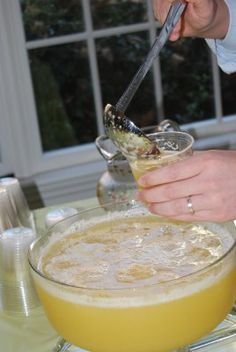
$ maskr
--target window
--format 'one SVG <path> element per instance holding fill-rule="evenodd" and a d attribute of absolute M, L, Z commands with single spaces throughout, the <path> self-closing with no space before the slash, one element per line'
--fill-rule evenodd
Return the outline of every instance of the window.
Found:
<path fill-rule="evenodd" d="M 154 38 L 157 25 L 154 21 L 150 1 L 113 1 L 109 0 L 77 1 L 52 0 L 48 1 L 34 0 L 22 0 L 21 5 L 22 15 L 38 117 L 43 150 L 48 151 L 92 142 L 102 130 L 102 108 L 108 102 L 115 103 L 130 81 L 144 58 Z M 174 43 L 168 43 L 157 60 L 155 72 L 148 75 L 128 109 L 128 115 L 140 126 L 155 124 L 164 118 L 173 118 L 180 124 L 204 120 L 234 113 L 236 108 L 232 94 L 234 86 L 233 79 L 221 74 L 225 94 L 221 98 L 221 94 L 215 95 L 214 77 L 211 55 L 204 41 L 197 39 L 185 39 Z"/>
<path fill-rule="evenodd" d="M 11 172 L 20 177 L 33 177 L 46 185 L 48 179 L 60 178 L 64 171 L 64 178 L 68 179 L 69 168 L 74 167 L 78 183 L 88 181 L 89 176 L 95 184 L 97 175 L 104 169 L 104 164 L 94 145 L 95 137 L 104 133 L 103 122 L 103 110 L 106 103 L 116 103 L 145 57 L 160 28 L 154 18 L 150 0 L 20 0 L 0 1 L 0 21 L 2 56 L 0 71 L 2 77 L 0 89 L 3 111 L 1 122 L 4 126 L 2 133 L 0 170 L 2 174 Z M 218 69 L 215 59 L 203 40 L 187 38 L 174 43 L 168 43 L 155 61 L 152 71 L 148 74 L 127 110 L 127 115 L 141 127 L 156 124 L 164 118 L 174 119 L 186 129 L 191 129 L 199 137 L 206 137 L 210 134 L 231 133 L 236 111 L 236 102 L 234 96 L 236 75 L 225 75 Z"/>

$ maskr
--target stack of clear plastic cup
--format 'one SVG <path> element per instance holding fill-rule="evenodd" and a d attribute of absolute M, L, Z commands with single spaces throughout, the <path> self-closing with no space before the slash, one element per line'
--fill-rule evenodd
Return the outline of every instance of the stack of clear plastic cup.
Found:
<path fill-rule="evenodd" d="M 0 185 L 0 234 L 5 230 L 11 228 L 21 226 L 21 223 L 19 219 L 11 201 L 8 193 L 7 190 Z"/>
<path fill-rule="evenodd" d="M 19 183 L 18 179 L 11 177 L 0 178 L 0 187 L 5 189 L 7 191 L 10 202 L 12 207 L 15 214 L 15 218 L 14 226 L 5 227 L 7 228 L 20 226 L 25 227 L 34 228 L 34 224 L 32 212 L 30 210 L 23 192 Z M 6 205 L 7 204 L 2 204 L 1 208 L 5 207 Z M 0 202 L 2 202 L 1 196 L 0 198 Z M 1 212 L 2 209 L 0 211 L 0 218 L 1 216 Z M 7 201 L 4 202 L 7 203 Z"/>
<path fill-rule="evenodd" d="M 33 230 L 29 228 L 19 227 L 18 228 L 14 228 L 3 231 L 0 235 L 0 311 L 8 312 L 23 313 L 23 315 L 28 316 L 35 307 L 39 306 L 39 302 L 30 273 L 27 255 L 29 246 L 35 238 L 35 234 Z"/>

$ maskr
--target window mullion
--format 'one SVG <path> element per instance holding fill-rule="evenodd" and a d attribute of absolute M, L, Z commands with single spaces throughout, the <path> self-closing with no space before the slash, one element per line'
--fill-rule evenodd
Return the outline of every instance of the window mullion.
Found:
<path fill-rule="evenodd" d="M 84 40 L 88 39 L 87 38 L 87 33 L 85 32 L 81 32 L 83 33 L 70 34 L 47 38 L 34 40 L 26 42 L 26 48 L 29 49 L 35 49 L 47 47 L 56 46 L 54 45 L 68 44 Z"/>
<path fill-rule="evenodd" d="M 34 49 L 53 46 L 56 45 L 73 43 L 78 41 L 87 40 L 87 32 L 85 32 L 70 34 L 63 35 L 52 37 L 40 39 L 36 39 L 31 41 L 27 41 L 26 44 L 27 49 Z M 116 35 L 119 35 L 147 30 L 149 29 L 149 23 L 137 23 L 139 24 L 128 25 L 124 25 L 117 27 L 113 27 L 104 29 L 100 29 L 96 30 L 92 29 L 92 36 L 94 39 L 108 37 Z M 89 7 L 86 11 L 90 12 Z M 85 6 L 88 7 L 87 1 Z M 92 15 L 88 14 L 90 17 Z M 91 22 L 91 18 L 89 21 Z"/>
<path fill-rule="evenodd" d="M 86 27 L 86 31 L 88 35 L 88 55 L 90 63 L 91 74 L 91 78 L 93 87 L 93 91 L 95 102 L 95 108 L 97 119 L 97 124 L 98 134 L 104 134 L 103 118 L 102 120 L 103 112 L 103 106 L 102 101 L 100 81 L 97 61 L 96 50 L 95 39 L 94 39 L 92 22 L 91 15 L 91 11 L 90 2 L 86 0 L 82 0 Z"/>
<path fill-rule="evenodd" d="M 218 122 L 221 122 L 223 114 L 222 105 L 221 87 L 220 74 L 219 68 L 217 63 L 217 59 L 215 55 L 212 52 L 211 55 L 212 68 L 213 82 L 214 99 L 215 109 L 215 116 Z"/>

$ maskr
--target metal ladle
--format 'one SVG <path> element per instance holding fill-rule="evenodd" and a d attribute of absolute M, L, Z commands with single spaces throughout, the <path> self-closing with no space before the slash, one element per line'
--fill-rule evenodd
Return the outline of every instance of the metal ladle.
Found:
<path fill-rule="evenodd" d="M 160 152 L 157 145 L 146 136 L 144 132 L 129 119 L 124 114 L 130 102 L 150 68 L 153 62 L 168 39 L 171 33 L 181 16 L 186 6 L 186 4 L 181 0 L 175 0 L 171 6 L 165 22 L 159 35 L 156 39 L 144 62 L 140 67 L 127 88 L 117 103 L 115 107 L 110 104 L 107 104 L 104 111 L 104 121 L 106 133 L 116 146 L 125 156 L 152 154 L 159 154 Z"/>

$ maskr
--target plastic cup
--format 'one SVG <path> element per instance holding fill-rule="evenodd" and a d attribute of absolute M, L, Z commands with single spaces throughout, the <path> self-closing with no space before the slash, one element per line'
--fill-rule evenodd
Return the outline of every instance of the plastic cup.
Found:
<path fill-rule="evenodd" d="M 15 220 L 12 226 L 6 227 L 7 228 L 20 226 L 25 227 L 34 228 L 33 217 L 21 187 L 19 182 L 18 179 L 11 177 L 0 178 L 0 187 L 5 189 L 6 190 L 8 194 L 8 198 L 9 199 L 4 202 L 9 204 L 9 209 L 11 206 L 11 212 L 15 212 L 14 213 Z"/>
<path fill-rule="evenodd" d="M 40 305 L 34 286 L 30 273 L 27 257 L 28 248 L 31 243 L 36 237 L 32 229 L 21 227 L 13 228 L 3 231 L 0 235 L 0 311 L 9 312 L 22 313 L 27 316 L 30 314 L 31 310 Z"/>
<path fill-rule="evenodd" d="M 133 156 L 125 155 L 129 163 L 134 177 L 137 181 L 139 177 L 148 172 L 175 162 L 179 161 L 188 157 L 192 155 L 192 146 L 194 141 L 193 137 L 189 134 L 185 132 L 175 131 L 171 131 L 167 132 L 160 132 L 152 133 L 148 135 L 152 140 L 156 142 L 160 151 L 160 154 L 138 155 L 137 156 L 131 155 Z"/>

